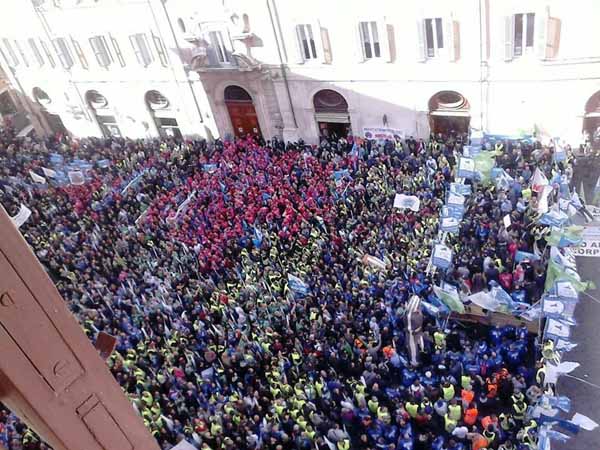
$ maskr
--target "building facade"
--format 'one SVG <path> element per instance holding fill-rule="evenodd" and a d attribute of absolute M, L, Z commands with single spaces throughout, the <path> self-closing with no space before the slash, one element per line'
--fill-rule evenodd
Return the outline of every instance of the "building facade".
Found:
<path fill-rule="evenodd" d="M 584 133 L 593 134 L 600 124 L 600 30 L 594 25 L 600 17 L 600 1 L 578 0 L 576 8 L 566 0 L 464 0 L 452 2 L 440 0 L 370 0 L 319 1 L 255 0 L 86 0 L 36 1 L 3 16 L 2 60 L 48 115 L 59 116 L 67 130 L 79 135 L 119 134 L 134 137 L 170 134 L 222 136 L 252 133 L 316 143 L 321 135 L 376 133 L 379 127 L 400 135 L 426 137 L 430 132 L 479 130 L 503 134 L 533 134 L 543 138 L 559 136 L 573 144 L 581 143 Z M 25 37 L 18 26 L 24 20 L 36 20 Z M 47 49 L 34 50 L 30 40 L 45 40 Z M 52 54 L 56 67 L 44 61 Z M 29 57 L 31 68 L 20 60 Z"/>

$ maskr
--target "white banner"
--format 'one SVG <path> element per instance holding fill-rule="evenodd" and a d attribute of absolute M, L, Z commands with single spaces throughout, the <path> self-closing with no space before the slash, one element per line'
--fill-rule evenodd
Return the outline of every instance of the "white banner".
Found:
<path fill-rule="evenodd" d="M 17 228 L 19 228 L 25 223 L 32 213 L 30 209 L 23 204 L 22 205 L 21 203 L 19 212 L 13 217 L 11 217 L 11 219 Z"/>
<path fill-rule="evenodd" d="M 388 128 L 363 127 L 363 136 L 368 139 L 383 140 L 387 140 L 402 139 L 404 134 L 401 130 Z"/>
<path fill-rule="evenodd" d="M 35 183 L 44 184 L 46 184 L 46 179 L 43 177 L 37 174 L 31 170 L 29 170 L 29 173 L 32 179 Z"/>
<path fill-rule="evenodd" d="M 405 209 L 409 209 L 415 212 L 419 211 L 420 207 L 420 199 L 416 196 L 410 196 L 403 194 L 396 194 L 393 206 L 396 208 Z"/>
<path fill-rule="evenodd" d="M 600 259 L 600 227 L 593 226 L 591 227 L 586 227 L 582 233 L 583 241 L 581 245 L 573 248 L 573 251 L 576 256 L 599 257 Z"/>

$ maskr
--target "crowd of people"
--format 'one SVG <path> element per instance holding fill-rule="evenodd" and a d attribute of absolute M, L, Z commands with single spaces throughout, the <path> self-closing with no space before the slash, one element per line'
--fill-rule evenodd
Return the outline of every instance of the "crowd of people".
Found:
<path fill-rule="evenodd" d="M 33 213 L 20 229 L 91 340 L 102 331 L 117 337 L 117 345 L 107 364 L 162 449 L 167 449 L 184 439 L 201 449 L 326 449 L 437 450 L 536 449 L 536 423 L 526 417 L 527 408 L 543 394 L 536 372 L 534 337 L 525 327 L 468 325 L 424 309 L 417 360 L 409 354 L 407 324 L 414 309 L 411 298 L 435 301 L 434 285 L 452 284 L 464 296 L 488 290 L 498 284 L 521 302 L 532 304 L 541 297 L 545 279 L 544 259 L 516 261 L 515 254 L 544 248 L 544 228 L 536 224 L 536 194 L 528 187 L 535 167 L 549 175 L 554 168 L 569 176 L 567 166 L 553 164 L 552 150 L 537 144 L 496 145 L 496 164 L 513 177 L 509 186 L 467 180 L 472 189 L 458 233 L 447 236 L 455 255 L 449 270 L 430 270 L 431 248 L 439 234 L 440 212 L 467 138 L 463 136 L 431 136 L 429 140 L 373 141 L 354 139 L 325 140 L 318 146 L 245 138 L 228 142 L 105 139 L 21 139 L 5 129 L 0 136 L 0 201 L 12 217 L 24 203 Z M 40 438 L 0 405 L 0 443 L 9 450 L 46 448 Z M 86 160 L 92 164 L 84 184 L 32 183 L 30 171 L 42 177 L 58 161 Z M 419 197 L 419 212 L 392 207 L 396 192 Z M 365 254 L 384 260 L 385 268 L 368 264 Z M 506 213 L 511 215 L 510 228 L 502 222 Z"/>

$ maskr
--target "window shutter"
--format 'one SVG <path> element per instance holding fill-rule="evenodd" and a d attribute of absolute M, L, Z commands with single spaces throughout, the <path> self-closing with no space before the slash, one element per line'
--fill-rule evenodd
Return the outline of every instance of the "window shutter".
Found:
<path fill-rule="evenodd" d="M 355 27 L 355 41 L 356 39 L 355 51 L 356 57 L 358 62 L 361 63 L 365 61 L 364 54 L 363 44 L 361 36 L 360 23 L 361 22 L 358 22 Z"/>
<path fill-rule="evenodd" d="M 305 60 L 302 46 L 302 42 L 300 30 L 301 25 L 299 24 L 300 25 L 296 25 L 295 29 L 296 39 L 297 56 L 296 61 L 297 64 L 304 64 Z"/>
<path fill-rule="evenodd" d="M 534 34 L 535 38 L 534 44 L 537 55 L 539 59 L 544 60 L 547 58 L 548 54 L 547 50 L 548 44 L 548 27 L 549 13 L 548 8 L 544 8 L 540 13 L 535 15 L 535 21 Z"/>
<path fill-rule="evenodd" d="M 323 63 L 328 64 L 332 64 L 332 53 L 328 30 L 325 28 L 320 28 L 320 32 L 323 52 Z"/>
<path fill-rule="evenodd" d="M 378 32 L 379 36 L 382 55 L 382 60 L 388 62 L 392 62 L 392 59 L 390 49 L 390 38 L 386 21 L 382 19 L 377 21 Z"/>
<path fill-rule="evenodd" d="M 513 59 L 514 41 L 514 16 L 508 16 L 503 20 L 505 20 L 504 41 L 504 60 L 509 61 Z"/>
<path fill-rule="evenodd" d="M 452 62 L 457 60 L 456 51 L 456 47 L 455 22 L 451 18 L 445 20 L 443 24 L 444 43 L 444 49 L 447 56 L 448 60 Z"/>
<path fill-rule="evenodd" d="M 320 24 L 318 20 L 310 23 L 312 30 L 317 56 L 317 60 L 321 63 L 326 63 L 324 47 L 323 37 Z"/>
<path fill-rule="evenodd" d="M 425 23 L 423 19 L 419 19 L 421 20 L 417 20 L 417 62 L 425 62 L 426 60 L 425 34 Z"/>
<path fill-rule="evenodd" d="M 555 58 L 558 56 L 560 41 L 561 22 L 559 18 L 550 17 L 548 21 L 548 39 L 547 58 Z"/>

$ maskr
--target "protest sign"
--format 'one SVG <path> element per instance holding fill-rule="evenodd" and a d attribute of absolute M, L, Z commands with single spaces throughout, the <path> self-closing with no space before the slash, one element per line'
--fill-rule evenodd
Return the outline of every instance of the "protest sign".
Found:
<path fill-rule="evenodd" d="M 475 175 L 475 162 L 472 158 L 466 157 L 460 157 L 459 160 L 457 176 L 463 178 L 467 178 L 472 179 Z"/>
<path fill-rule="evenodd" d="M 433 266 L 438 267 L 442 269 L 446 269 L 450 266 L 452 259 L 452 252 L 450 248 L 443 244 L 435 244 L 433 249 L 432 258 L 432 262 Z"/>
<path fill-rule="evenodd" d="M 420 205 L 420 199 L 416 196 L 410 196 L 402 194 L 396 194 L 393 206 L 400 209 L 409 209 L 415 212 L 419 211 Z"/>
<path fill-rule="evenodd" d="M 466 196 L 471 194 L 471 185 L 464 184 L 458 183 L 451 183 L 450 186 L 450 192 Z"/>
<path fill-rule="evenodd" d="M 458 232 L 459 230 L 459 219 L 449 216 L 442 216 L 441 218 L 440 227 L 441 231 L 445 232 L 454 233 Z"/>
<path fill-rule="evenodd" d="M 290 290 L 301 295 L 306 295 L 309 291 L 309 286 L 303 281 L 299 278 L 291 274 L 288 274 L 288 286 Z"/>
<path fill-rule="evenodd" d="M 510 214 L 508 214 L 503 217 L 503 221 L 504 227 L 508 229 L 511 225 L 511 219 Z"/>
<path fill-rule="evenodd" d="M 575 255 L 580 256 L 593 257 L 600 258 L 600 227 L 587 227 L 583 232 L 582 236 L 583 240 L 579 246 L 574 247 L 574 251 Z"/>
<path fill-rule="evenodd" d="M 459 206 L 464 205 L 465 201 L 465 197 L 463 195 L 454 193 L 449 191 L 446 197 L 446 204 L 450 206 Z"/>

